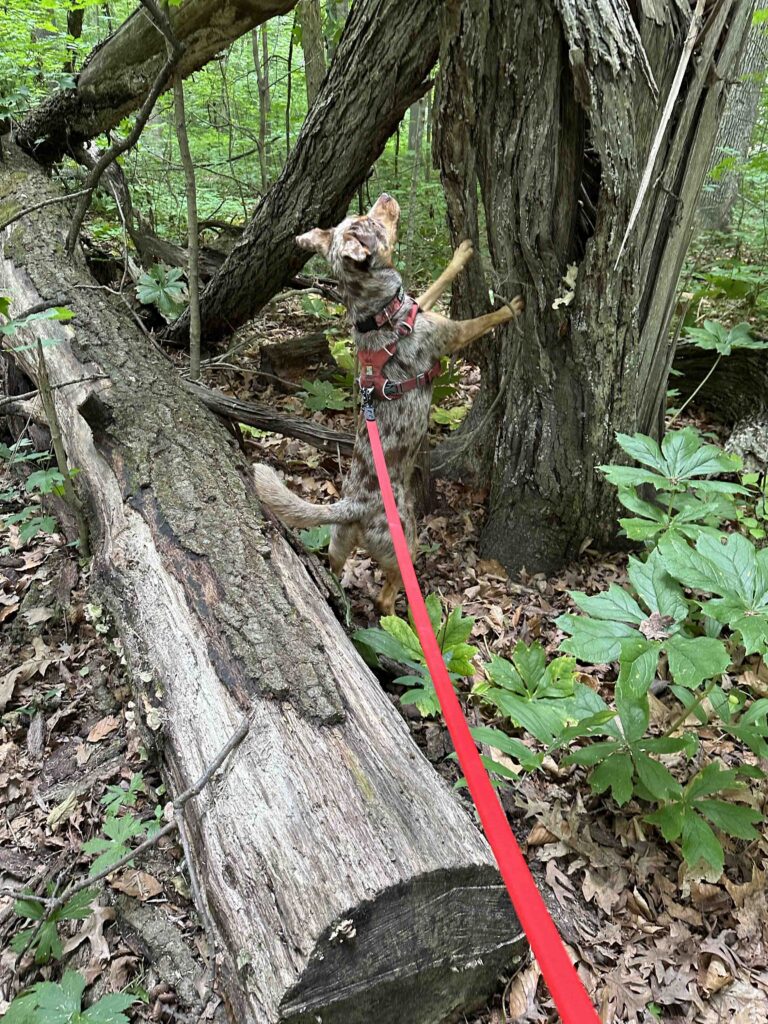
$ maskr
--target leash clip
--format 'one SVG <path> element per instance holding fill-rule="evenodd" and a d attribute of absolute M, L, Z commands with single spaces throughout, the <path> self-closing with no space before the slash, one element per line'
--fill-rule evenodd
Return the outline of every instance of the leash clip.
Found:
<path fill-rule="evenodd" d="M 364 418 L 369 421 L 375 420 L 375 410 L 373 402 L 374 394 L 374 389 L 371 385 L 370 387 L 361 387 L 361 401 Z"/>

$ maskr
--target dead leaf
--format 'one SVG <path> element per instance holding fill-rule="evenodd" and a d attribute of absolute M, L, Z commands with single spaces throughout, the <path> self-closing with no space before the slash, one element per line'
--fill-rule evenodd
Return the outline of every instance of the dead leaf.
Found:
<path fill-rule="evenodd" d="M 542 823 L 536 823 L 529 832 L 526 842 L 529 847 L 544 845 L 558 841 L 558 837 L 551 832 Z"/>
<path fill-rule="evenodd" d="M 733 977 L 730 973 L 725 963 L 717 957 L 713 955 L 708 966 L 704 977 L 700 983 L 706 992 L 711 996 L 733 982 Z"/>
<path fill-rule="evenodd" d="M 113 888 L 141 901 L 145 901 L 160 894 L 163 890 L 162 883 L 155 877 L 143 871 L 137 869 L 126 872 L 110 882 Z"/>
<path fill-rule="evenodd" d="M 77 747 L 75 752 L 76 762 L 78 766 L 82 766 L 87 763 L 92 753 L 94 748 L 86 746 L 84 743 L 80 743 Z"/>
<path fill-rule="evenodd" d="M 87 737 L 87 742 L 95 743 L 100 741 L 113 732 L 120 728 L 121 720 L 113 716 L 107 716 L 96 723 L 90 731 Z"/>
<path fill-rule="evenodd" d="M 530 1012 L 534 1007 L 536 992 L 541 971 L 535 960 L 526 968 L 518 973 L 509 986 L 507 1000 L 509 1024 L 513 1024 L 520 1019 L 528 1020 Z"/>
<path fill-rule="evenodd" d="M 76 791 L 72 790 L 64 800 L 52 809 L 47 818 L 47 823 L 53 832 L 73 814 L 78 805 Z"/>
<path fill-rule="evenodd" d="M 115 919 L 116 913 L 113 907 L 96 906 L 92 911 L 81 930 L 64 944 L 63 951 L 66 955 L 77 948 L 87 939 L 91 948 L 91 967 L 95 963 L 104 963 L 110 959 L 110 952 L 108 943 L 102 934 L 105 925 Z"/>
<path fill-rule="evenodd" d="M 22 613 L 22 616 L 30 626 L 32 626 L 43 623 L 53 618 L 55 613 L 52 608 L 40 606 L 32 608 Z"/>

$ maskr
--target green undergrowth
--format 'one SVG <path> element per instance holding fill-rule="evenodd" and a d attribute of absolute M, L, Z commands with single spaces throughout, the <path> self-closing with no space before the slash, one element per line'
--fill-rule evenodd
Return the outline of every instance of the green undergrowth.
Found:
<path fill-rule="evenodd" d="M 768 549 L 765 545 L 765 496 L 753 477 L 742 473 L 740 460 L 708 442 L 690 427 L 668 433 L 661 444 L 644 435 L 618 435 L 618 443 L 634 464 L 601 466 L 629 515 L 620 519 L 622 530 L 642 548 L 629 558 L 626 585 L 613 584 L 599 593 L 571 592 L 576 611 L 558 617 L 561 655 L 549 660 L 542 645 L 518 642 L 508 657 L 485 660 L 470 642 L 473 620 L 455 607 L 446 617 L 435 594 L 426 603 L 453 685 L 463 688 L 493 724 L 473 729 L 474 739 L 494 752 L 484 759 L 496 785 L 510 785 L 522 772 L 539 770 L 546 757 L 586 772 L 591 791 L 640 816 L 674 846 L 690 869 L 716 879 L 722 873 L 726 846 L 731 840 L 755 841 L 761 816 L 752 787 L 765 777 L 757 762 L 768 757 L 768 698 L 755 698 L 737 675 L 746 658 L 763 658 L 768 650 Z M 439 713 L 435 691 L 411 620 L 385 616 L 377 628 L 357 631 L 355 641 L 371 665 L 384 657 L 406 669 L 394 682 L 406 688 L 400 701 L 415 704 L 424 717 Z M 723 764 L 702 739 L 714 731 L 739 742 L 746 756 L 736 766 Z M 613 669 L 608 700 L 584 682 L 587 666 Z M 668 697 L 669 723 L 664 729 L 651 718 L 651 690 Z"/>

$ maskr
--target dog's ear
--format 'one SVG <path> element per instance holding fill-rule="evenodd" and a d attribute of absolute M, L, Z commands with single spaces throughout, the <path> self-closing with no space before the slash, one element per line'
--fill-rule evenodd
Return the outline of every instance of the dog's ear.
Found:
<path fill-rule="evenodd" d="M 357 238 L 352 235 L 344 239 L 341 251 L 342 257 L 348 258 L 361 263 L 366 261 L 371 255 L 370 249 Z"/>
<path fill-rule="evenodd" d="M 315 228 L 305 233 L 297 236 L 295 239 L 297 245 L 303 249 L 318 253 L 326 257 L 329 252 L 333 233 L 332 230 L 326 229 Z"/>

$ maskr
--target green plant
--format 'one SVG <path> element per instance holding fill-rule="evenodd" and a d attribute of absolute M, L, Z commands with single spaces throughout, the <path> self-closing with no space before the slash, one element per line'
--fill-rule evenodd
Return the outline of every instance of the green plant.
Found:
<path fill-rule="evenodd" d="M 733 801 L 748 796 L 748 789 L 739 779 L 739 770 L 723 770 L 717 763 L 711 763 L 697 773 L 682 787 L 677 784 L 670 789 L 669 798 L 658 810 L 646 815 L 646 820 L 657 826 L 666 840 L 673 843 L 681 838 L 683 859 L 694 868 L 704 863 L 714 869 L 715 876 L 719 878 L 724 866 L 724 854 L 722 845 L 712 826 L 727 835 L 746 840 L 760 839 L 754 826 L 763 819 L 760 811 Z M 731 799 L 727 800 L 711 798 L 717 793 L 726 793 Z"/>
<path fill-rule="evenodd" d="M 305 391 L 298 393 L 303 396 L 304 405 L 309 409 L 314 411 L 331 410 L 340 410 L 350 407 L 352 403 L 352 398 L 349 392 L 339 388 L 330 382 L 322 380 L 314 381 L 303 379 L 301 383 Z"/>
<path fill-rule="evenodd" d="M 359 630 L 353 634 L 353 639 L 369 663 L 375 663 L 379 655 L 404 665 L 412 671 L 397 678 L 395 683 L 409 688 L 400 698 L 402 704 L 414 703 L 425 718 L 437 714 L 440 706 L 419 640 L 409 614 L 409 622 L 394 616 L 382 617 L 379 628 Z M 475 620 L 463 615 L 460 608 L 455 608 L 444 619 L 439 599 L 436 595 L 428 595 L 425 603 L 451 679 L 455 682 L 472 674 L 475 648 L 467 643 Z"/>
<path fill-rule="evenodd" d="M 115 816 L 124 807 L 134 807 L 140 794 L 146 793 L 146 786 L 144 780 L 143 773 L 139 772 L 132 775 L 127 788 L 117 785 L 110 785 L 100 800 L 108 816 Z"/>
<path fill-rule="evenodd" d="M 752 542 L 740 534 L 724 534 L 714 536 L 702 533 L 697 537 L 693 548 L 680 537 L 670 535 L 659 540 L 659 552 L 667 571 L 685 586 L 703 593 L 717 595 L 712 598 L 697 598 L 696 603 L 703 614 L 738 633 L 747 654 L 768 652 L 768 549 L 757 550 Z"/>
<path fill-rule="evenodd" d="M 330 542 L 331 530 L 330 525 L 324 524 L 299 531 L 298 535 L 303 544 L 308 551 L 315 553 L 326 550 Z"/>
<path fill-rule="evenodd" d="M 162 314 L 167 317 L 176 317 L 181 313 L 186 303 L 188 296 L 186 285 L 183 279 L 183 270 L 178 267 L 169 267 L 163 263 L 152 265 L 149 271 L 142 274 L 137 282 L 136 293 L 138 301 L 146 305 L 155 305 Z"/>
<path fill-rule="evenodd" d="M 35 927 L 21 930 L 15 934 L 10 943 L 11 949 L 18 954 L 28 951 L 33 952 L 36 964 L 44 964 L 53 959 L 59 959 L 62 955 L 62 945 L 58 927 L 62 921 L 84 919 L 91 914 L 91 905 L 96 897 L 96 892 L 92 889 L 84 889 L 74 895 L 65 905 L 47 915 L 44 903 L 32 899 L 22 898 L 15 901 L 13 911 L 20 917 L 37 923 Z M 48 894 L 52 896 L 52 886 Z"/>
<path fill-rule="evenodd" d="M 19 525 L 19 541 L 25 545 L 40 532 L 51 533 L 58 527 L 56 517 L 45 513 L 37 502 L 29 502 L 19 512 L 2 515 L 2 521 L 7 525 Z M 0 443 L 0 459 L 6 460 L 10 466 L 18 464 L 32 463 L 51 458 L 51 452 L 35 452 L 28 439 L 21 438 L 11 447 Z M 32 471 L 25 483 L 26 494 L 37 492 L 42 495 L 59 492 L 64 478 L 55 468 Z M 20 497 L 18 490 L 10 490 L 3 493 L 3 499 L 10 501 Z"/>
<path fill-rule="evenodd" d="M 148 826 L 137 817 L 131 814 L 125 814 L 121 816 L 107 815 L 102 828 L 105 837 L 96 837 L 82 844 L 82 852 L 99 854 L 90 867 L 89 874 L 93 876 L 128 855 L 130 851 L 129 842 L 136 837 L 147 838 Z"/>
<path fill-rule="evenodd" d="M 559 657 L 548 663 L 544 649 L 537 641 L 529 646 L 520 641 L 515 646 L 509 660 L 493 655 L 486 668 L 487 680 L 476 684 L 472 691 L 485 702 L 491 704 L 515 725 L 526 730 L 541 743 L 549 746 L 556 742 L 566 725 L 609 710 L 606 721 L 614 716 L 596 692 L 576 680 L 576 663 L 573 657 Z"/>
<path fill-rule="evenodd" d="M 738 517 L 733 496 L 746 494 L 744 486 L 725 481 L 708 479 L 712 474 L 737 472 L 741 464 L 737 456 L 728 455 L 712 444 L 705 444 L 693 427 L 667 433 L 661 444 L 643 434 L 627 435 L 617 433 L 617 440 L 622 449 L 642 466 L 604 465 L 599 467 L 611 483 L 618 487 L 618 500 L 635 516 L 618 520 L 631 540 L 654 541 L 664 532 L 677 532 L 688 537 L 697 537 L 703 528 L 716 528 L 724 520 Z M 650 497 L 641 496 L 642 488 L 653 488 Z"/>
<path fill-rule="evenodd" d="M 129 1019 L 123 1012 L 137 1000 L 133 994 L 116 993 L 103 996 L 86 1009 L 82 1009 L 82 997 L 86 984 L 85 978 L 78 972 L 66 971 L 60 983 L 48 981 L 39 982 L 13 1000 L 4 1017 L 6 1024 L 129 1024 Z"/>
<path fill-rule="evenodd" d="M 460 405 L 447 408 L 437 406 L 433 406 L 431 410 L 431 419 L 435 424 L 447 426 L 452 431 L 457 429 L 463 421 L 468 411 L 468 405 Z"/>

